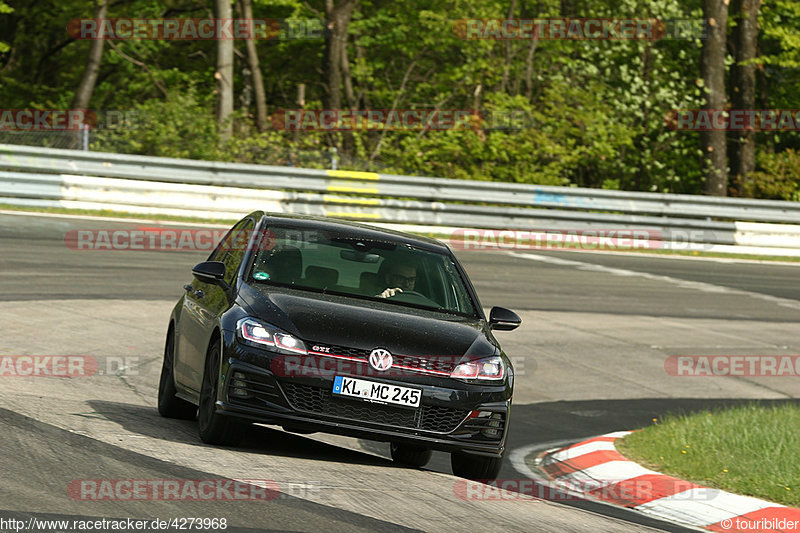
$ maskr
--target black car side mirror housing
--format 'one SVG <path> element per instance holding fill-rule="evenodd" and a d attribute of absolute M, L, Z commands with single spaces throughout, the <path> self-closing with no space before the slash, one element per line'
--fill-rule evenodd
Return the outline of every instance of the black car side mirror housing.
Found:
<path fill-rule="evenodd" d="M 522 320 L 517 314 L 510 310 L 502 307 L 493 307 L 490 312 L 489 323 L 491 329 L 496 330 L 508 331 L 516 329 L 521 324 Z"/>
<path fill-rule="evenodd" d="M 218 285 L 224 285 L 225 265 L 223 262 L 215 261 L 207 261 L 198 264 L 193 267 L 192 272 L 195 278 L 201 282 L 210 283 Z"/>

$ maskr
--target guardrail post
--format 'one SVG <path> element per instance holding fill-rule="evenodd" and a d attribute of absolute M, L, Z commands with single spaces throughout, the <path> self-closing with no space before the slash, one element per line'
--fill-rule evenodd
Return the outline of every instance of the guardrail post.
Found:
<path fill-rule="evenodd" d="M 84 151 L 89 151 L 89 136 L 90 128 L 88 124 L 81 124 L 80 126 L 81 132 L 80 136 L 81 140 L 81 149 Z"/>

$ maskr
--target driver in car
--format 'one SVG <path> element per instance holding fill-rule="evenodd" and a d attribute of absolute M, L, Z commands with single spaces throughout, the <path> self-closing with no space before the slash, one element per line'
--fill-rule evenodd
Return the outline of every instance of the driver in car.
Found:
<path fill-rule="evenodd" d="M 388 298 L 404 291 L 414 291 L 416 283 L 417 273 L 417 269 L 414 265 L 394 264 L 390 264 L 387 268 L 383 269 L 382 276 L 380 276 L 380 281 L 387 288 L 377 295 L 377 297 Z"/>

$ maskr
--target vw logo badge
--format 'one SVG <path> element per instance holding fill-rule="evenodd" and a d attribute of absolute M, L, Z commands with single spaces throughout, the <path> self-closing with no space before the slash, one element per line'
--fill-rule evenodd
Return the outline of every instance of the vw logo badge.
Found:
<path fill-rule="evenodd" d="M 370 351 L 369 361 L 370 365 L 376 370 L 381 371 L 385 371 L 391 368 L 393 360 L 391 353 L 387 350 L 380 348 Z"/>

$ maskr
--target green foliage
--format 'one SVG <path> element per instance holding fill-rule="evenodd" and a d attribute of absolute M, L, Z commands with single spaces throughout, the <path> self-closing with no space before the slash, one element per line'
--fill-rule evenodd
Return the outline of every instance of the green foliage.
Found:
<path fill-rule="evenodd" d="M 14 8 L 10 6 L 2 0 L 0 0 L 0 15 L 8 15 L 14 12 Z M 6 53 L 10 48 L 7 43 L 0 42 L 0 53 Z"/>
<path fill-rule="evenodd" d="M 759 170 L 748 175 L 748 179 L 743 184 L 742 196 L 760 198 L 769 198 L 796 201 L 800 201 L 800 152 L 792 149 L 788 149 L 781 152 L 773 153 L 762 151 L 757 153 L 757 162 Z"/>
<path fill-rule="evenodd" d="M 238 113 L 233 117 L 235 134 L 229 141 L 222 141 L 218 135 L 213 110 L 214 104 L 212 95 L 202 92 L 193 85 L 185 93 L 172 93 L 169 100 L 149 99 L 137 105 L 127 113 L 128 123 L 118 129 L 100 130 L 95 134 L 91 149 L 98 151 L 121 152 L 190 159 L 233 161 L 248 163 L 318 167 L 329 160 L 328 150 L 324 147 L 322 137 L 304 136 L 295 144 L 287 132 L 272 131 L 259 135 L 254 129 L 250 120 Z"/>
<path fill-rule="evenodd" d="M 0 1 L 0 14 L 9 14 L 13 12 L 13 8 L 1 0 Z M 0 41 L 0 53 L 4 53 L 9 51 L 11 49 L 7 43 Z"/>
<path fill-rule="evenodd" d="M 318 167 L 330 165 L 330 148 L 350 138 L 346 153 L 338 153 L 343 168 L 459 178 L 699 194 L 703 182 L 697 133 L 671 130 L 664 119 L 672 109 L 698 109 L 704 100 L 699 74 L 701 40 L 504 40 L 462 38 L 455 20 L 507 18 L 509 0 L 410 0 L 403 2 L 361 0 L 350 24 L 347 51 L 357 108 L 470 110 L 474 115 L 469 129 L 442 131 L 355 131 L 351 136 L 319 131 L 256 131 L 253 125 L 254 105 L 243 41 L 239 41 L 235 67 L 236 108 L 233 138 L 220 141 L 215 122 L 215 42 L 135 40 L 107 42 L 91 106 L 98 110 L 121 110 L 136 118 L 136 127 L 97 131 L 91 149 L 178 157 Z M 93 4 L 84 0 L 0 0 L 0 32 L 9 49 L 0 48 L 0 93 L 5 108 L 68 108 L 83 71 L 90 42 L 70 39 L 65 30 L 69 20 L 92 17 Z M 800 6 L 789 0 L 764 0 L 761 15 L 759 106 L 796 109 L 800 83 Z M 324 98 L 323 69 L 324 39 L 261 40 L 256 43 L 264 79 L 269 112 L 297 108 L 298 84 L 305 84 L 306 109 L 319 109 Z M 512 18 L 580 17 L 609 18 L 701 19 L 700 0 L 600 0 L 596 2 L 518 1 Z M 745 194 L 792 199 L 796 193 L 796 155 L 800 141 L 793 135 L 759 134 L 759 167 Z M 213 16 L 213 3 L 193 0 L 134 0 L 111 3 L 108 17 L 196 18 Z M 254 18 L 320 20 L 324 15 L 323 0 L 253 0 Z"/>
<path fill-rule="evenodd" d="M 759 19 L 759 23 L 763 34 L 762 39 L 769 50 L 758 59 L 758 63 L 790 68 L 800 68 L 800 34 L 797 29 L 800 25 L 800 3 L 793 0 L 764 0 Z"/>
<path fill-rule="evenodd" d="M 216 154 L 218 140 L 211 95 L 199 96 L 197 89 L 193 87 L 182 94 L 172 94 L 169 100 L 149 99 L 135 105 L 130 113 L 131 121 L 119 130 L 100 130 L 92 146 L 92 150 L 105 151 L 119 151 L 168 157 L 199 159 L 213 159 Z"/>

